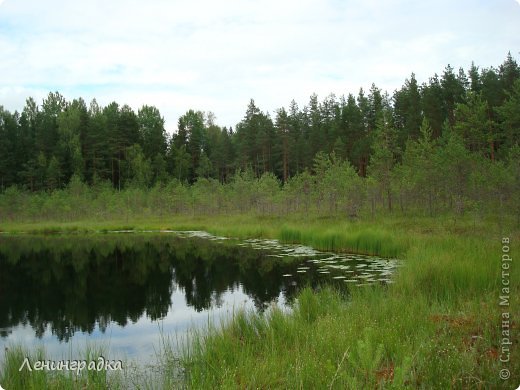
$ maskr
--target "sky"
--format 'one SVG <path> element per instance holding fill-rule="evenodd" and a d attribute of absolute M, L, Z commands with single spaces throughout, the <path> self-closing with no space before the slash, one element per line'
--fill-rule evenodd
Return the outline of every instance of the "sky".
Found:
<path fill-rule="evenodd" d="M 250 99 L 263 111 L 275 116 L 276 109 L 288 106 L 293 98 L 302 109 L 314 92 L 320 100 L 333 93 L 337 96 L 359 93 L 360 86 L 368 91 L 372 83 L 391 94 L 414 72 L 419 83 L 425 82 L 436 73 L 441 74 L 447 64 L 468 69 L 472 61 L 481 68 L 501 65 L 509 51 L 520 63 L 520 0 L 440 0 L 436 1 L 390 0 L 146 0 L 92 0 L 86 1 L 34 0 L 0 0 L 0 105 L 11 111 L 23 109 L 27 97 L 32 96 L 39 105 L 49 92 L 58 91 L 69 100 L 82 96 L 88 102 L 94 98 L 103 106 L 113 101 L 129 105 L 136 111 L 144 104 L 156 106 L 165 118 L 167 132 L 176 131 L 178 118 L 190 109 L 214 112 L 218 125 L 234 127 L 243 118 Z"/>

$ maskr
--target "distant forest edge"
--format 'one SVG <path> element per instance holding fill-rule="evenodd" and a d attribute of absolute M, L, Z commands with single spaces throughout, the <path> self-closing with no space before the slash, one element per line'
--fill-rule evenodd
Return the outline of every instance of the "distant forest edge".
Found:
<path fill-rule="evenodd" d="M 419 86 L 414 74 L 391 96 L 372 84 L 371 90 L 340 97 L 330 95 L 320 102 L 315 93 L 301 110 L 293 99 L 288 108 L 277 109 L 273 118 L 250 101 L 243 119 L 234 129 L 218 126 L 212 113 L 190 110 L 178 119 L 178 132 L 168 136 L 164 126 L 164 120 L 157 108 L 145 105 L 136 113 L 128 106 L 113 102 L 103 108 L 94 100 L 87 104 L 81 97 L 69 102 L 57 92 L 50 93 L 40 106 L 30 97 L 22 112 L 10 112 L 0 107 L 0 214 L 12 219 L 22 215 L 45 218 L 51 216 L 67 218 L 81 214 L 81 205 L 59 206 L 58 196 L 90 196 L 90 208 L 99 200 L 99 212 L 116 214 L 132 206 L 164 212 L 221 212 L 254 210 L 272 213 L 293 211 L 329 213 L 345 212 L 355 217 L 363 210 L 374 212 L 380 210 L 420 211 L 430 215 L 446 211 L 462 214 L 466 210 L 489 211 L 501 209 L 520 218 L 520 67 L 510 53 L 499 67 L 480 69 L 473 64 L 467 72 L 447 66 L 441 76 L 435 75 Z M 140 199 L 129 197 L 104 207 L 99 193 L 141 190 Z M 52 193 L 57 204 L 43 200 Z"/>

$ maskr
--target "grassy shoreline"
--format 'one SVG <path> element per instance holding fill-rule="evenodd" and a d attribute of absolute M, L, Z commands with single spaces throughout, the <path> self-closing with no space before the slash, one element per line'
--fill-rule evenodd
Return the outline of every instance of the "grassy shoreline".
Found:
<path fill-rule="evenodd" d="M 431 236 L 455 235 L 461 237 L 481 237 L 488 240 L 491 236 L 497 237 L 501 234 L 520 235 L 520 228 L 512 228 L 513 224 L 511 220 L 505 225 L 492 220 L 482 220 L 478 222 L 471 218 L 457 219 L 450 217 L 433 218 L 429 217 L 407 217 L 385 216 L 352 221 L 338 217 L 320 217 L 312 215 L 294 214 L 283 216 L 260 216 L 253 214 L 233 214 L 229 215 L 201 216 L 177 215 L 173 217 L 135 217 L 129 220 L 125 218 L 100 221 L 93 219 L 82 219 L 71 221 L 0 221 L 0 234 L 51 234 L 55 233 L 86 234 L 122 230 L 146 231 L 151 230 L 201 230 L 218 235 L 240 238 L 274 238 L 284 242 L 300 243 L 311 246 L 316 249 L 340 252 L 356 252 L 390 257 L 404 255 L 414 240 L 422 240 Z"/>
<path fill-rule="evenodd" d="M 502 332 L 501 312 L 505 309 L 500 306 L 502 237 L 510 237 L 511 258 L 518 259 L 520 231 L 487 221 L 421 218 L 382 218 L 375 220 L 350 222 L 334 218 L 317 219 L 309 216 L 263 217 L 240 216 L 153 218 L 103 222 L 92 221 L 20 223 L 0 223 L 0 231 L 41 233 L 52 232 L 81 233 L 121 229 L 150 230 L 205 230 L 214 234 L 241 238 L 260 237 L 311 245 L 317 249 L 351 251 L 403 258 L 406 264 L 396 276 L 395 283 L 387 288 L 376 287 L 360 288 L 353 291 L 348 301 L 329 288 L 317 293 L 302 291 L 293 314 L 285 314 L 275 309 L 266 316 L 249 313 L 239 313 L 225 325 L 194 335 L 193 342 L 186 347 L 182 361 L 187 373 L 187 386 L 194 388 L 385 388 L 516 388 L 520 381 L 520 362 L 518 329 L 520 268 L 513 263 L 510 272 L 510 339 L 513 343 L 509 363 L 500 363 Z M 501 368 L 508 368 L 512 376 L 506 381 L 499 378 Z M 0 378 L 6 379 L 2 367 Z"/>

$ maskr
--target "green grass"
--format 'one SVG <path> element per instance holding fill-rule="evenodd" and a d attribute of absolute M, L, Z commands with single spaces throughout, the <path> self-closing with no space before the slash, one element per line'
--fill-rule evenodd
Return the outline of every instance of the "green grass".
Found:
<path fill-rule="evenodd" d="M 182 217 L 125 221 L 23 224 L 1 223 L 0 228 L 10 232 L 55 230 L 76 233 L 115 230 L 131 227 L 137 229 L 205 230 L 214 234 L 240 238 L 261 237 L 301 243 L 325 250 L 349 251 L 401 258 L 404 265 L 395 276 L 395 283 L 385 287 L 367 287 L 352 289 L 349 297 L 327 288 L 315 293 L 308 289 L 302 291 L 293 312 L 288 314 L 274 307 L 264 315 L 238 311 L 232 319 L 206 330 L 193 331 L 191 343 L 184 344 L 182 358 L 188 387 L 197 389 L 212 388 L 439 388 L 496 388 L 515 389 L 520 382 L 520 363 L 518 322 L 520 268 L 514 259 L 510 270 L 511 303 L 508 309 L 513 319 L 511 333 L 513 348 L 508 368 L 513 376 L 507 381 L 502 381 L 497 374 L 506 366 L 499 362 L 501 333 L 499 297 L 501 284 L 501 237 L 511 237 L 512 259 L 520 258 L 520 231 L 503 222 L 445 217 L 436 219 L 393 217 L 351 222 L 340 219 L 293 215 L 284 217 L 228 216 L 194 218 Z M 167 341 L 157 356 L 166 366 L 161 380 L 151 387 L 170 388 L 178 381 L 179 361 L 173 354 L 173 342 Z M 0 382 L 6 389 L 19 388 L 2 382 L 8 373 L 17 374 L 6 365 L 1 368 Z M 52 388 L 68 388 L 50 381 L 53 377 L 33 379 Z"/>
<path fill-rule="evenodd" d="M 394 284 L 387 288 L 369 287 L 354 289 L 349 300 L 330 288 L 317 293 L 305 289 L 299 296 L 297 306 L 292 314 L 286 315 L 275 309 L 266 316 L 250 313 L 238 313 L 229 323 L 206 332 L 196 332 L 190 349 L 186 349 L 184 356 L 190 387 L 195 388 L 419 388 L 515 388 L 520 382 L 520 356 L 518 348 L 514 348 L 509 368 L 513 377 L 506 383 L 497 376 L 501 367 L 498 357 L 500 350 L 500 308 L 498 304 L 500 265 L 500 241 L 455 237 L 447 235 L 413 242 Z M 511 315 L 518 317 L 519 269 L 510 276 L 515 286 L 511 294 Z"/>
<path fill-rule="evenodd" d="M 296 227 L 290 227 L 284 226 L 280 231 L 278 237 L 282 242 L 291 243 L 302 243 L 323 251 L 349 252 L 379 255 L 387 257 L 397 257 L 404 254 L 409 244 L 405 238 L 396 238 L 386 232 L 379 229 L 359 227 L 355 225 L 341 227 L 340 229 L 327 227 L 323 231 L 321 227 L 307 228 L 303 229 Z"/>
<path fill-rule="evenodd" d="M 89 369 L 77 370 L 62 370 L 40 369 L 34 364 L 38 361 L 48 361 L 49 359 L 44 349 L 40 348 L 35 351 L 32 351 L 20 345 L 9 347 L 5 352 L 4 361 L 0 371 L 0 384 L 6 389 L 23 389 L 30 390 L 53 389 L 81 389 L 85 388 L 93 389 L 124 388 L 123 374 L 122 371 L 88 370 Z M 85 360 L 88 368 L 89 362 L 98 362 L 98 356 L 107 356 L 103 347 L 87 346 L 83 352 L 80 360 Z M 30 365 L 24 363 L 26 357 Z M 64 359 L 59 359 L 54 362 L 58 362 Z"/>

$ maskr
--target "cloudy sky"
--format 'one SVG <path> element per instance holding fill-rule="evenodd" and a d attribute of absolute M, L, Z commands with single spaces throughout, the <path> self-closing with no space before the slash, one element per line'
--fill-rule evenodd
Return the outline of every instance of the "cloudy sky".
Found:
<path fill-rule="evenodd" d="M 165 118 L 168 132 L 175 131 L 178 117 L 191 108 L 215 113 L 219 125 L 233 127 L 244 115 L 249 99 L 254 98 L 260 109 L 272 113 L 281 106 L 287 107 L 293 98 L 303 108 L 314 91 L 321 99 L 332 93 L 339 95 L 358 92 L 360 87 L 368 89 L 372 83 L 391 93 L 414 71 L 420 84 L 449 64 L 467 69 L 472 60 L 481 67 L 498 66 L 510 50 L 515 59 L 520 60 L 520 0 L 449 0 L 427 1 L 399 0 L 183 0 L 98 0 L 82 1 L 38 0 L 0 0 L 0 104 L 12 111 L 22 109 L 28 96 L 34 97 L 38 103 L 51 91 L 60 91 L 68 100 L 80 96 L 89 101 L 95 97 L 102 106 L 114 101 L 137 109 L 144 104 L 155 105 Z"/>

